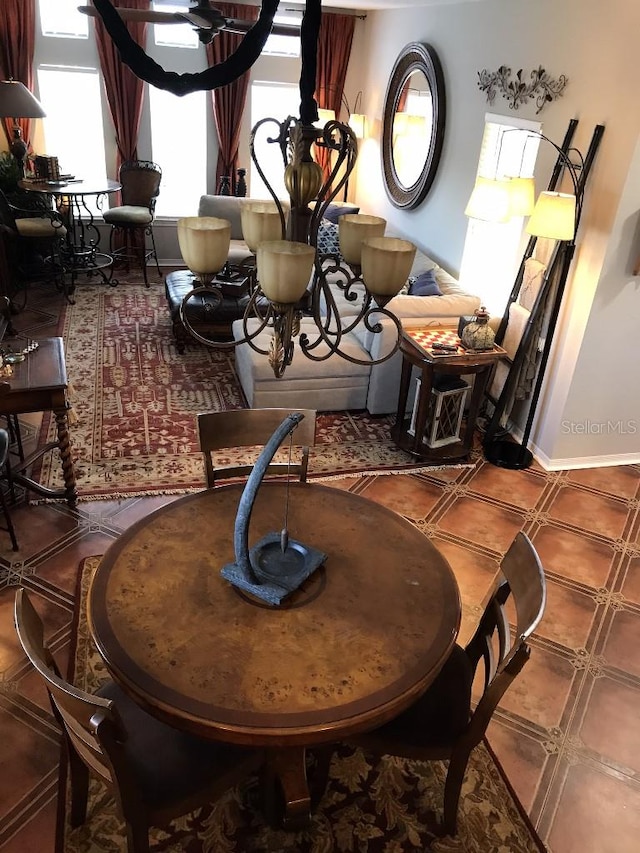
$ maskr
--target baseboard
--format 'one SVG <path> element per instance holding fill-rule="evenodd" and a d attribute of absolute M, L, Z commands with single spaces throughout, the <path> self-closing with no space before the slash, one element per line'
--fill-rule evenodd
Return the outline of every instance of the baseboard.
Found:
<path fill-rule="evenodd" d="M 528 448 L 540 466 L 546 471 L 550 472 L 564 470 L 573 470 L 598 467 L 609 467 L 640 464 L 640 452 L 614 454 L 591 456 L 559 458 L 550 458 L 531 441 Z M 508 431 L 515 440 L 522 442 L 522 431 L 510 422 L 508 422 Z"/>

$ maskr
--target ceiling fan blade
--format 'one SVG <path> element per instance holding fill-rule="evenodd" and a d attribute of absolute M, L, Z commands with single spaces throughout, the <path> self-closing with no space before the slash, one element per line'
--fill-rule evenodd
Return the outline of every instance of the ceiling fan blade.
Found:
<path fill-rule="evenodd" d="M 140 10 L 116 7 L 114 7 L 123 20 L 138 21 L 159 24 L 174 24 L 180 22 L 176 15 L 180 13 L 165 12 L 161 12 L 150 10 Z M 79 6 L 78 10 L 82 13 L 91 17 L 99 17 L 99 14 L 94 6 Z"/>
<path fill-rule="evenodd" d="M 223 29 L 238 34 L 245 34 L 255 24 L 255 20 L 233 19 L 227 19 Z M 297 25 L 283 24 L 272 24 L 271 33 L 275 35 L 300 36 L 300 27 Z"/>

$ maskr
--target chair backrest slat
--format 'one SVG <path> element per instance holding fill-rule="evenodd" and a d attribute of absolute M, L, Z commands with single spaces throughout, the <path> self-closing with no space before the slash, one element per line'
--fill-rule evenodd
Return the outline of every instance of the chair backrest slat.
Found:
<path fill-rule="evenodd" d="M 307 476 L 309 447 L 315 445 L 316 425 L 316 410 L 271 408 L 267 409 L 248 409 L 198 414 L 198 425 L 200 446 L 205 458 L 207 485 L 213 487 L 218 479 L 249 476 L 254 464 L 238 464 L 229 459 L 230 453 L 224 459 L 224 454 L 215 452 L 240 447 L 256 447 L 256 460 L 261 449 L 284 419 L 294 410 L 305 415 L 294 431 L 292 437 L 292 456 L 290 466 L 288 458 L 288 443 L 284 442 L 280 452 L 286 456 L 285 460 L 272 462 L 267 471 L 267 476 L 291 474 L 301 481 L 305 481 Z"/>
<path fill-rule="evenodd" d="M 97 714 L 117 731 L 120 740 L 124 741 L 126 737 L 115 708 L 110 700 L 86 693 L 63 680 L 45 643 L 42 623 L 25 590 L 21 588 L 17 591 L 15 603 L 15 626 L 22 647 L 34 667 L 45 681 L 56 715 L 76 751 L 104 780 L 113 781 L 114 775 L 110 757 L 106 755 L 96 734 L 95 718 Z"/>
<path fill-rule="evenodd" d="M 159 194 L 162 172 L 161 167 L 150 161 L 127 161 L 120 166 L 119 177 L 122 186 L 121 193 L 122 204 L 142 207 L 146 207 L 152 210 L 155 204 L 155 200 Z"/>

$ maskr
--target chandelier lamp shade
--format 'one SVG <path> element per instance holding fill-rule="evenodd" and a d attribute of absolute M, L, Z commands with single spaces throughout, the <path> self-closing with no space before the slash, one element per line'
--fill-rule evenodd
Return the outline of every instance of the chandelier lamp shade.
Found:
<path fill-rule="evenodd" d="M 346 187 L 356 162 L 358 145 L 355 131 L 350 125 L 331 118 L 318 128 L 318 106 L 315 96 L 318 44 L 322 11 L 322 0 L 306 0 L 300 29 L 301 59 L 299 117 L 261 119 L 250 132 L 250 155 L 274 203 L 245 211 L 241 227 L 254 258 L 244 265 L 250 282 L 250 297 L 243 316 L 241 338 L 233 341 L 205 340 L 189 322 L 189 301 L 216 289 L 215 270 L 192 270 L 200 281 L 182 300 L 179 314 L 186 329 L 198 340 L 214 347 L 226 348 L 246 344 L 267 357 L 276 377 L 282 376 L 297 350 L 311 360 L 322 361 L 334 355 L 355 363 L 371 365 L 388 359 L 399 349 L 402 327 L 396 316 L 384 307 L 394 293 L 400 290 L 407 276 L 381 286 L 377 272 L 360 263 L 317 251 L 319 227 L 330 202 Z M 222 62 L 194 75 L 166 71 L 136 44 L 111 0 L 93 0 L 93 5 L 118 50 L 121 59 L 140 79 L 177 95 L 224 86 L 244 75 L 259 57 L 273 27 L 280 0 L 261 0 L 259 18 L 243 37 L 237 49 Z M 396 343 L 376 361 L 361 361 L 344 350 L 342 338 L 362 322 L 371 333 L 381 333 L 385 316 L 395 324 Z M 275 126 L 267 141 L 278 146 L 282 155 L 285 185 L 290 201 L 284 205 L 270 183 L 256 155 L 255 134 L 265 125 Z M 187 266 L 195 256 L 199 266 L 217 267 L 223 250 L 201 257 L 196 230 L 187 222 L 181 230 Z M 394 240 L 373 247 L 377 260 L 395 255 L 403 259 L 396 264 L 386 260 L 389 270 L 405 270 L 410 252 L 404 242 Z M 328 276 L 355 308 L 355 315 L 341 318 Z M 329 152 L 330 172 L 326 179 L 319 164 L 313 160 L 312 151 L 323 147 Z M 222 229 L 205 224 L 202 229 L 215 242 L 226 245 Z M 256 339 L 265 328 L 273 332 L 268 350 L 261 349 Z M 300 333 L 302 317 L 313 320 L 304 324 L 304 333 Z"/>
<path fill-rule="evenodd" d="M 17 161 L 22 176 L 24 176 L 24 163 L 28 150 L 28 145 L 22 137 L 22 132 L 17 119 L 43 118 L 46 114 L 41 104 L 23 83 L 11 79 L 0 83 L 0 117 L 13 119 L 13 138 L 9 141 L 9 149 Z"/>

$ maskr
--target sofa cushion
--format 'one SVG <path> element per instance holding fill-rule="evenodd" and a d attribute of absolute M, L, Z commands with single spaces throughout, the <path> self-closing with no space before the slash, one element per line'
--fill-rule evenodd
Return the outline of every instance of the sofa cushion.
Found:
<path fill-rule="evenodd" d="M 240 211 L 242 200 L 233 196 L 207 195 L 201 195 L 198 211 L 198 216 L 205 216 L 216 217 L 228 220 L 231 224 L 231 240 L 243 240 Z"/>
<path fill-rule="evenodd" d="M 339 245 L 338 225 L 324 219 L 320 223 L 318 228 L 317 243 L 317 248 L 320 253 L 327 254 L 339 255 L 340 250 Z"/>

